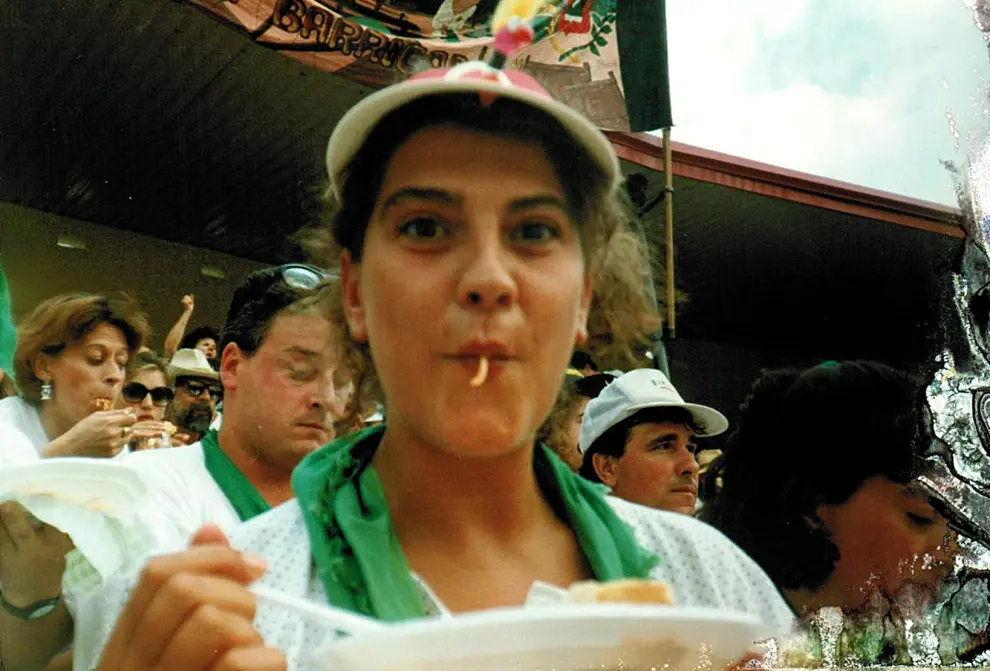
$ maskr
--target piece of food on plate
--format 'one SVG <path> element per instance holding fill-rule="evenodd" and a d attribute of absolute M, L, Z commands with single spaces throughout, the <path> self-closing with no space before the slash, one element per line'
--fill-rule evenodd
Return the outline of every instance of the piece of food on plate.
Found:
<path fill-rule="evenodd" d="M 643 579 L 623 579 L 604 583 L 593 581 L 584 581 L 573 584 L 569 589 L 568 600 L 572 603 L 629 603 L 677 605 L 672 589 L 665 583 Z"/>

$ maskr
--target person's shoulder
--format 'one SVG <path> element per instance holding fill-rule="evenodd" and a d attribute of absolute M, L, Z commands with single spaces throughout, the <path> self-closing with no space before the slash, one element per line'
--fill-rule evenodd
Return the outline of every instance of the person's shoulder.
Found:
<path fill-rule="evenodd" d="M 122 462 L 136 469 L 153 473 L 158 472 L 161 468 L 187 470 L 185 469 L 206 468 L 201 444 L 197 442 L 187 446 L 180 446 L 150 450 L 144 450 L 132 452 Z"/>
<path fill-rule="evenodd" d="M 718 530 L 705 523 L 700 521 L 689 515 L 650 508 L 609 495 L 607 500 L 618 516 L 641 535 L 661 537 L 671 536 L 683 539 L 692 539 L 698 543 L 719 545 L 726 544 L 738 552 L 738 547 Z"/>
<path fill-rule="evenodd" d="M 21 425 L 31 414 L 36 412 L 32 406 L 19 396 L 10 396 L 0 400 L 0 424 L 7 424 L 17 426 Z"/>
<path fill-rule="evenodd" d="M 310 576 L 311 562 L 311 546 L 302 510 L 297 501 L 293 499 L 245 522 L 232 529 L 229 535 L 231 546 L 243 552 L 262 557 L 269 566 L 262 582 L 292 593 L 304 594 Z"/>

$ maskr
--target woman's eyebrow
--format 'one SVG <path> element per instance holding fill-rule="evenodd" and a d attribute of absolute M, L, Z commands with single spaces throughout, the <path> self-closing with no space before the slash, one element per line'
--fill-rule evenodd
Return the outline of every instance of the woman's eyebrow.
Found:
<path fill-rule="evenodd" d="M 386 214 L 389 209 L 399 204 L 405 200 L 424 200 L 447 204 L 457 204 L 461 199 L 448 192 L 440 189 L 416 187 L 404 187 L 390 195 L 384 202 L 382 206 L 382 215 Z"/>
<path fill-rule="evenodd" d="M 516 212 L 522 210 L 538 207 L 551 207 L 569 213 L 570 209 L 566 201 L 559 196 L 546 194 L 548 195 L 539 195 L 517 199 L 511 202 L 509 209 L 510 212 Z"/>

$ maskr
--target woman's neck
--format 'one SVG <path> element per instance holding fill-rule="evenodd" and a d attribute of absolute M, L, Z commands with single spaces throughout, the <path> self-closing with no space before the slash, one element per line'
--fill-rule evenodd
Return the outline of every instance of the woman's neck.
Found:
<path fill-rule="evenodd" d="M 41 405 L 38 409 L 41 424 L 49 440 L 52 441 L 60 437 L 74 426 L 76 422 L 66 417 L 59 411 L 59 407 L 56 402 L 50 401 Z"/>
<path fill-rule="evenodd" d="M 533 469 L 532 441 L 512 451 L 493 457 L 460 457 L 456 453 L 427 445 L 393 422 L 387 428 L 373 463 L 387 499 L 392 520 L 400 539 L 416 542 L 416 538 L 428 538 L 435 543 L 459 543 L 470 537 L 486 536 L 492 541 L 509 543 L 556 516 L 542 494 Z"/>

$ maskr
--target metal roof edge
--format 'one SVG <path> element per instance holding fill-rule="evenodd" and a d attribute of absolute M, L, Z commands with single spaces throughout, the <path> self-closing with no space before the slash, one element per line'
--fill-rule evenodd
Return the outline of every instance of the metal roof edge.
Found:
<path fill-rule="evenodd" d="M 822 208 L 960 238 L 964 237 L 961 211 L 953 207 L 787 169 L 678 142 L 671 142 L 674 175 Z M 606 131 L 620 158 L 653 170 L 663 171 L 663 139 L 647 133 L 631 133 Z"/>

